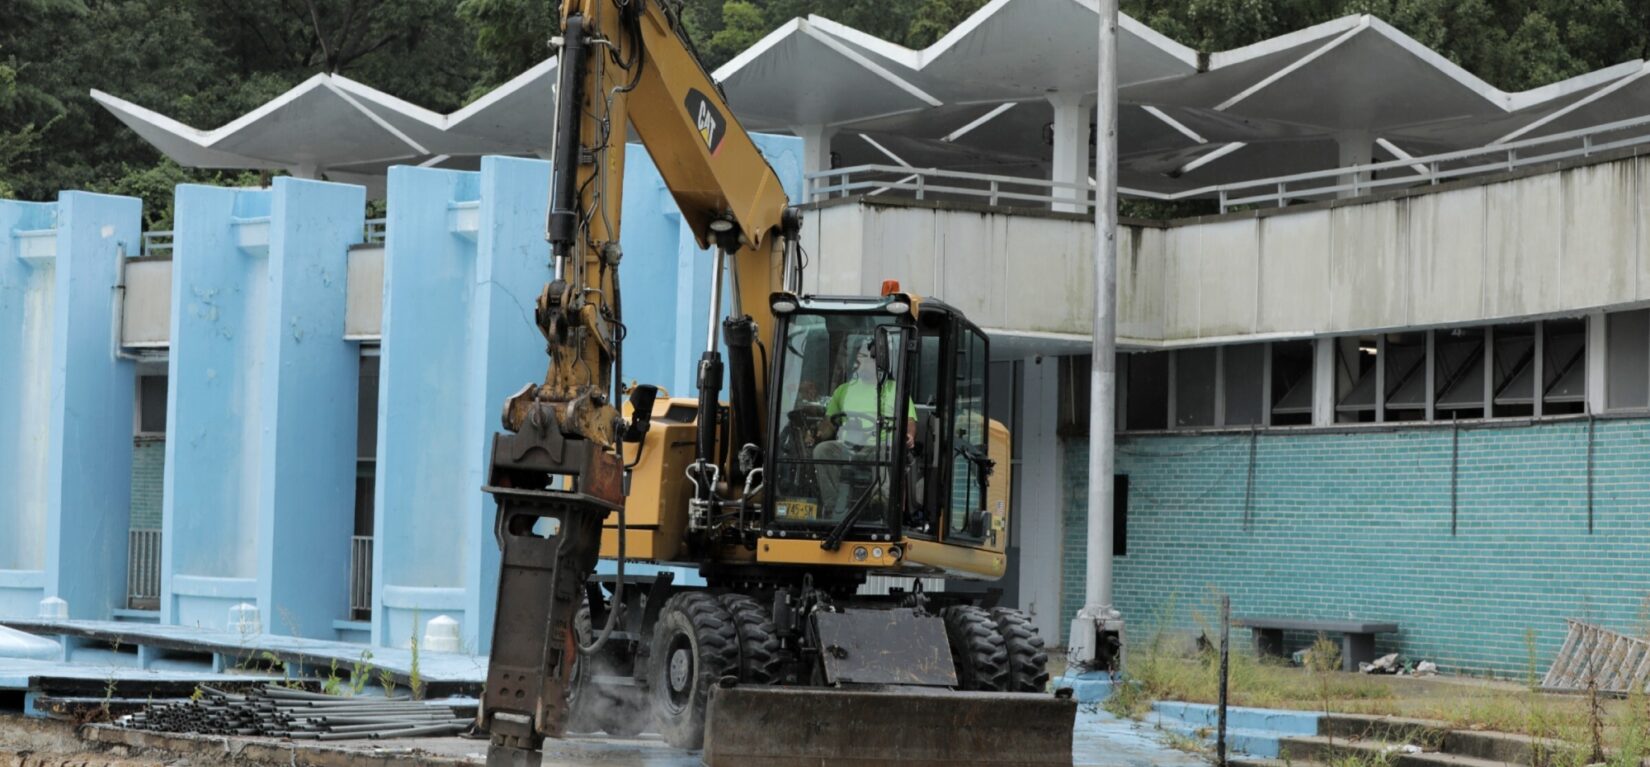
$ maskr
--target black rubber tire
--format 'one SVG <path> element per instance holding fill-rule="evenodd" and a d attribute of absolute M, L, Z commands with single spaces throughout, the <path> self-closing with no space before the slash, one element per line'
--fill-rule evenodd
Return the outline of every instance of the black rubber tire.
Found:
<path fill-rule="evenodd" d="M 620 737 L 630 737 L 641 733 L 649 722 L 648 711 L 638 689 L 598 686 L 592 680 L 601 664 L 580 653 L 574 661 L 573 683 L 568 690 L 569 714 L 567 730 L 572 733 L 589 734 L 601 732 Z M 587 604 L 582 604 L 574 618 L 575 635 L 579 644 L 590 644 L 596 633 Z M 612 652 L 611 645 L 596 654 L 606 656 Z"/>
<path fill-rule="evenodd" d="M 739 638 L 734 618 L 715 596 L 700 591 L 675 594 L 662 607 L 653 632 L 648 672 L 650 695 L 659 733 L 673 748 L 698 749 L 702 747 L 709 690 L 724 676 L 736 675 L 739 664 Z"/>
<path fill-rule="evenodd" d="M 568 705 L 567 732 L 578 734 L 590 734 L 601 730 L 594 715 L 597 706 L 591 704 L 596 693 L 590 679 L 591 660 L 575 650 L 566 695 Z M 591 641 L 592 624 L 588 605 L 581 602 L 573 621 L 573 628 L 576 643 L 586 644 Z"/>
<path fill-rule="evenodd" d="M 776 635 L 769 610 L 753 597 L 744 594 L 728 593 L 717 596 L 723 606 L 733 617 L 737 631 L 739 652 L 738 677 L 743 684 L 774 685 L 782 682 L 785 669 L 786 656 Z"/>
<path fill-rule="evenodd" d="M 1048 658 L 1044 642 L 1036 628 L 1024 613 L 1014 608 L 998 607 L 989 611 L 997 626 L 999 634 L 1003 637 L 1008 663 L 1008 692 L 1042 693 L 1047 691 L 1049 676 L 1047 669 Z"/>
<path fill-rule="evenodd" d="M 992 616 L 984 609 L 971 605 L 952 605 L 941 610 L 958 680 L 958 689 L 967 691 L 1008 692 L 1009 671 L 1008 656 L 1004 641 Z"/>

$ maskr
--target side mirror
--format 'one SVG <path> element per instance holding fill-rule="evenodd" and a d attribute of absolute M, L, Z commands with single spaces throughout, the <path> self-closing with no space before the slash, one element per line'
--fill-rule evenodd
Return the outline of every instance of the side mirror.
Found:
<path fill-rule="evenodd" d="M 975 510 L 968 513 L 966 525 L 966 531 L 971 537 L 983 538 L 990 532 L 993 526 L 993 516 L 991 512 L 983 510 Z"/>
<path fill-rule="evenodd" d="M 871 352 L 879 380 L 886 377 L 890 369 L 889 348 L 890 337 L 889 326 L 885 325 L 880 325 L 875 328 L 871 348 Z"/>
<path fill-rule="evenodd" d="M 631 420 L 622 438 L 628 442 L 639 442 L 649 430 L 651 425 L 651 412 L 659 392 L 657 385 L 639 384 L 631 388 L 629 399 L 632 410 Z"/>

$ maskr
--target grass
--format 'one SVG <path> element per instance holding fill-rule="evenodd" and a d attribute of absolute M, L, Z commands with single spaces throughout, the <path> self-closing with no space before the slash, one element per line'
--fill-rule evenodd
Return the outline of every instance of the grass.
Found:
<path fill-rule="evenodd" d="M 1230 657 L 1229 705 L 1424 719 L 1440 722 L 1451 728 L 1508 732 L 1591 745 L 1591 732 L 1596 726 L 1612 753 L 1650 755 L 1650 703 L 1641 695 L 1629 700 L 1601 699 L 1595 712 L 1589 696 L 1548 694 L 1535 691 L 1531 682 L 1540 682 L 1534 659 L 1530 661 L 1525 683 L 1456 677 L 1421 678 L 1354 674 L 1333 671 L 1327 643 L 1321 643 L 1325 662 L 1316 669 L 1295 668 L 1280 660 L 1257 658 L 1251 650 L 1234 649 Z M 1213 704 L 1217 702 L 1218 658 L 1212 649 L 1160 627 L 1175 625 L 1173 599 L 1155 619 L 1159 627 L 1129 648 L 1123 682 L 1104 706 L 1114 714 L 1139 718 L 1148 712 L 1153 701 L 1168 700 Z M 1553 765 L 1564 763 L 1555 755 Z"/>

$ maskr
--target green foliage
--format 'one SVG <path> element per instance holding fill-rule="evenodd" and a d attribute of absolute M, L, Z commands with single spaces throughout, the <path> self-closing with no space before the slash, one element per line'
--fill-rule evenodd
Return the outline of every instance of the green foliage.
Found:
<path fill-rule="evenodd" d="M 368 650 L 363 650 L 360 656 L 352 665 L 349 683 L 349 688 L 351 695 L 360 695 L 364 690 L 374 670 L 370 662 L 373 654 Z"/>
<path fill-rule="evenodd" d="M 0 196 L 49 201 L 62 189 L 86 189 L 142 196 L 149 227 L 170 226 L 171 188 L 179 183 L 266 183 L 266 177 L 185 169 L 169 162 L 90 98 L 94 88 L 197 127 L 216 128 L 321 71 L 341 74 L 432 110 L 450 111 L 547 58 L 560 4 L 549 0 L 314 0 L 276 3 L 224 2 L 217 0 L 4 0 L 0 2 Z M 1650 58 L 1650 0 L 1149 0 L 1122 0 L 1125 13 L 1198 50 L 1221 51 L 1353 13 L 1372 13 L 1501 88 L 1524 89 L 1638 57 Z M 929 46 L 983 5 L 986 0 L 676 0 L 680 18 L 711 71 L 792 18 L 817 14 L 911 48 Z M 1126 201 L 1124 214 L 1151 217 L 1184 214 Z"/>

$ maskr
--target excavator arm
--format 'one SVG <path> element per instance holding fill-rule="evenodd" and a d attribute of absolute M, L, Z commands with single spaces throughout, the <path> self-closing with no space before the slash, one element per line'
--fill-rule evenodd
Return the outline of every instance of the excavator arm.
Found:
<path fill-rule="evenodd" d="M 710 323 L 708 344 L 699 365 L 694 504 L 709 510 L 756 462 L 736 458 L 761 442 L 766 371 L 750 361 L 750 338 L 770 321 L 767 297 L 800 265 L 788 256 L 801 223 L 775 175 L 693 54 L 672 10 L 658 0 L 565 0 L 563 7 L 547 233 L 554 277 L 538 298 L 536 320 L 547 342 L 549 363 L 543 383 L 526 386 L 506 402 L 502 433 L 495 435 L 487 488 L 499 504 L 496 531 L 502 553 L 493 647 L 479 724 L 491 734 L 489 765 L 536 764 L 542 738 L 560 736 L 568 725 L 568 691 L 579 649 L 573 623 L 599 552 L 603 519 L 616 513 L 622 533 L 628 480 L 626 444 L 642 445 L 656 388 L 631 390 L 632 420 L 622 418 L 624 320 L 619 279 L 622 190 L 627 128 L 635 129 L 701 246 L 716 248 L 712 305 L 721 306 L 724 263 L 731 258 L 731 320 Z M 734 370 L 727 431 L 719 431 L 723 372 L 718 333 L 726 325 Z"/>

